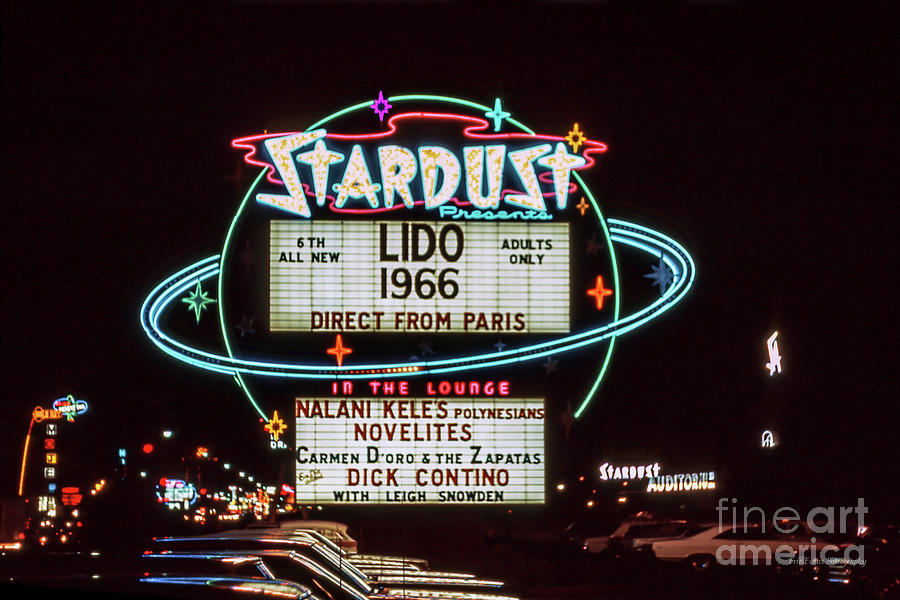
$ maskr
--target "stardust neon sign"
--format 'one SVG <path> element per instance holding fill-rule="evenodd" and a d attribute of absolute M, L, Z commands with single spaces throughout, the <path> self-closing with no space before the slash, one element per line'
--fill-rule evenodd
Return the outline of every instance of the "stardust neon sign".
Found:
<path fill-rule="evenodd" d="M 638 224 L 606 218 L 582 176 L 607 149 L 603 143 L 589 138 L 579 125 L 552 135 L 531 130 L 495 101 L 494 108 L 458 98 L 421 94 L 383 96 L 339 110 L 302 130 L 237 138 L 231 145 L 244 151 L 246 163 L 262 168 L 231 221 L 221 253 L 200 260 L 158 283 L 141 308 L 141 323 L 152 342 L 170 356 L 206 370 L 233 376 L 261 418 L 272 418 L 251 391 L 248 376 L 321 380 L 381 379 L 468 372 L 477 369 L 547 363 L 570 351 L 601 347 L 594 380 L 573 415 L 578 418 L 595 395 L 608 367 L 616 338 L 662 315 L 685 296 L 695 276 L 691 255 L 675 240 Z M 616 249 L 626 247 L 649 256 L 672 272 L 671 282 L 652 301 L 628 314 L 621 312 Z M 200 348 L 171 331 L 173 308 L 198 289 L 208 290 L 210 307 L 217 309 L 223 350 Z M 381 249 L 378 227 L 366 236 L 375 243 L 368 258 L 370 270 L 365 293 L 352 289 L 365 263 L 351 260 L 343 245 L 357 240 L 352 233 L 330 233 L 324 245 L 341 243 L 341 248 L 310 248 L 306 230 L 319 225 L 370 226 L 377 218 L 390 228 Z M 373 355 L 372 331 L 393 334 L 428 332 L 518 334 L 518 343 L 503 343 L 484 335 L 451 342 L 447 354 L 412 356 L 396 344 L 380 345 Z M 548 307 L 525 311 L 476 305 L 479 291 L 490 297 L 499 274 L 509 278 L 511 295 L 528 293 L 554 278 L 565 277 L 569 286 L 560 299 L 541 299 L 537 291 L 523 303 Z M 546 272 L 537 269 L 551 257 L 540 247 L 512 247 L 514 238 L 530 244 L 547 237 L 544 230 L 524 226 L 558 225 L 569 232 L 553 231 L 553 247 L 563 253 L 562 237 L 570 237 L 567 261 L 578 254 L 581 235 L 590 235 L 587 252 L 598 259 L 585 274 L 561 261 Z M 268 253 L 269 305 L 254 305 L 263 293 L 237 307 L 236 258 L 251 263 L 262 247 Z M 329 270 L 342 272 L 328 285 L 349 287 L 339 294 L 346 307 L 304 306 L 305 295 L 280 299 L 279 286 L 318 284 L 314 300 Z M 482 257 L 471 257 L 469 272 L 459 269 L 451 224 L 464 232 L 464 246 L 493 227 L 500 228 Z M 378 316 L 381 307 L 351 305 L 367 298 L 411 304 Z M 295 346 L 268 344 L 318 332 L 333 334 L 314 351 L 311 334 Z M 432 228 L 436 246 L 420 227 L 420 245 L 412 244 L 412 223 Z M 196 311 L 196 325 L 202 327 L 214 311 Z M 478 258 L 502 260 L 477 276 L 475 269 L 489 262 Z M 418 255 L 429 255 L 432 263 L 413 264 Z M 362 115 L 370 117 L 372 126 L 359 130 Z M 410 222 L 405 244 L 400 217 Z M 550 322 L 553 309 L 563 317 L 566 321 Z M 269 238 L 269 249 L 254 241 Z M 316 265 L 305 275 L 292 273 Z M 357 344 L 361 334 L 371 339 Z"/>

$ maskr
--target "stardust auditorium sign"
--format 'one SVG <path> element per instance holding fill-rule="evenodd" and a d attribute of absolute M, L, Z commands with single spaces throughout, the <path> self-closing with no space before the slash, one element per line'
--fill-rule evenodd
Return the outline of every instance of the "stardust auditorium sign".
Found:
<path fill-rule="evenodd" d="M 633 330 L 668 310 L 687 293 L 693 279 L 693 262 L 680 243 L 640 224 L 606 218 L 584 179 L 608 148 L 574 126 L 563 132 L 535 132 L 519 121 L 497 99 L 492 106 L 437 95 L 380 96 L 346 108 L 298 131 L 267 133 L 233 140 L 248 164 L 260 168 L 227 230 L 222 251 L 181 269 L 154 288 L 141 307 L 141 322 L 149 338 L 166 354 L 199 368 L 233 376 L 259 416 L 271 425 L 274 408 L 293 415 L 297 502 L 544 502 L 544 423 L 554 391 L 522 383 L 515 373 L 551 371 L 564 354 L 580 352 L 596 357 L 597 370 L 584 388 L 573 417 L 579 419 L 597 392 L 618 336 Z M 647 292 L 625 300 L 618 286 L 622 251 L 649 267 Z"/>

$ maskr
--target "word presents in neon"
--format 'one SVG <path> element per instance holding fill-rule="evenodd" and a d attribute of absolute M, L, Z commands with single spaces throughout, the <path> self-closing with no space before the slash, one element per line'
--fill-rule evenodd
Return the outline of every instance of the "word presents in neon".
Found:
<path fill-rule="evenodd" d="M 312 216 L 307 196 L 314 197 L 318 206 L 324 206 L 328 200 L 332 209 L 340 212 L 389 210 L 423 204 L 426 209 L 435 209 L 457 198 L 458 193 L 476 209 L 495 210 L 504 202 L 517 208 L 542 212 L 547 210 L 545 196 L 555 198 L 557 210 L 565 209 L 570 188 L 570 172 L 593 165 L 590 152 L 602 152 L 607 149 L 602 143 L 588 140 L 582 156 L 568 151 L 563 138 L 520 134 L 476 134 L 474 130 L 488 127 L 483 119 L 456 115 L 408 113 L 390 118 L 391 130 L 385 133 L 362 135 L 331 134 L 322 129 L 284 135 L 241 138 L 231 143 L 236 147 L 249 148 L 247 162 L 270 168 L 269 183 L 282 184 L 288 193 L 257 193 L 256 201 L 304 217 Z M 464 134 L 472 141 L 505 142 L 462 146 L 458 151 L 435 143 L 411 147 L 389 143 L 373 147 L 359 143 L 390 136 L 395 130 L 395 121 L 405 118 L 449 119 L 470 123 Z M 262 162 L 254 158 L 258 150 L 269 157 Z M 508 189 L 503 182 L 508 180 L 517 189 Z M 553 185 L 547 191 L 541 182 Z"/>

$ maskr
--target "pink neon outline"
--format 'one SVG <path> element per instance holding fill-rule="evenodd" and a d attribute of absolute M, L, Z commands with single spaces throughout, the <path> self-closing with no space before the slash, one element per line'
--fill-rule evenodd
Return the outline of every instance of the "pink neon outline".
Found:
<path fill-rule="evenodd" d="M 490 128 L 490 122 L 479 117 L 448 113 L 411 112 L 394 115 L 388 119 L 386 131 L 364 134 L 348 134 L 326 133 L 325 138 L 332 138 L 336 140 L 362 140 L 385 139 L 395 134 L 398 129 L 396 122 L 402 119 L 441 119 L 471 123 L 462 130 L 465 137 L 480 140 L 522 140 L 529 139 L 561 142 L 565 142 L 565 137 L 539 134 L 515 133 L 479 133 Z M 231 147 L 247 150 L 243 158 L 247 164 L 267 169 L 266 180 L 275 185 L 285 185 L 282 181 L 275 176 L 276 171 L 271 163 L 257 158 L 258 147 L 256 143 L 262 140 L 293 135 L 300 132 L 283 132 L 260 134 L 233 139 Z M 367 208 L 334 208 L 334 196 L 326 195 L 327 206 L 332 212 L 352 214 L 370 214 L 391 211 L 406 207 L 402 204 L 397 204 L 391 207 Z M 606 152 L 608 147 L 602 142 L 585 138 L 582 156 L 586 160 L 586 164 L 573 170 L 587 169 L 596 164 L 592 154 Z M 502 201 L 511 193 L 521 193 L 521 190 L 504 189 L 500 192 Z M 472 206 L 468 201 L 461 201 L 455 197 L 449 200 L 457 206 Z M 551 183 L 545 178 L 553 175 L 548 172 L 538 173 L 538 179 L 543 183 Z M 308 184 L 302 183 L 305 195 L 312 197 Z M 568 188 L 569 194 L 577 190 L 576 184 L 570 182 Z M 555 191 L 542 193 L 545 198 L 555 196 Z M 423 200 L 414 202 L 414 206 L 424 204 Z"/>

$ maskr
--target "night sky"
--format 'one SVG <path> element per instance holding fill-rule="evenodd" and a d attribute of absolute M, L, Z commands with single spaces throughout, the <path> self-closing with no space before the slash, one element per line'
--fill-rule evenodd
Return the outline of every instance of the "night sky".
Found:
<path fill-rule="evenodd" d="M 456 4 L 247 2 L 159 8 L 32 9 L 21 3 L 3 6 L 2 31 L 3 199 L 3 347 L 5 386 L 2 431 L 3 495 L 12 495 L 30 409 L 72 391 L 90 401 L 98 416 L 97 442 L 136 444 L 168 425 L 238 454 L 249 466 L 266 458 L 254 414 L 229 378 L 188 368 L 163 356 L 142 333 L 137 314 L 146 292 L 176 268 L 219 250 L 228 224 L 256 169 L 245 167 L 243 183 L 233 178 L 241 154 L 228 145 L 236 137 L 269 131 L 296 130 L 338 109 L 378 94 L 437 93 L 492 104 L 495 97 L 532 129 L 564 135 L 573 124 L 610 146 L 589 179 L 607 216 L 636 220 L 681 240 L 696 260 L 698 276 L 688 297 L 662 318 L 621 339 L 598 399 L 565 443 L 567 456 L 580 456 L 571 473 L 594 466 L 611 453 L 636 454 L 644 447 L 685 465 L 713 463 L 764 496 L 771 488 L 801 503 L 848 502 L 864 495 L 873 505 L 894 506 L 897 500 L 896 187 L 896 47 L 889 35 L 897 22 L 887 3 L 838 12 L 771 9 L 749 2 L 676 2 L 632 7 L 582 2 L 518 3 L 483 10 Z M 788 445 L 777 461 L 755 462 L 761 418 L 779 422 Z M 764 367 L 766 336 L 778 329 L 785 373 L 770 380 Z M 555 414 L 547 427 L 561 431 Z"/>

